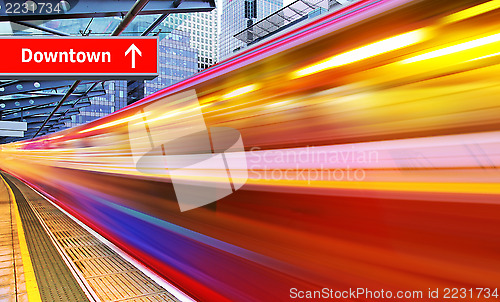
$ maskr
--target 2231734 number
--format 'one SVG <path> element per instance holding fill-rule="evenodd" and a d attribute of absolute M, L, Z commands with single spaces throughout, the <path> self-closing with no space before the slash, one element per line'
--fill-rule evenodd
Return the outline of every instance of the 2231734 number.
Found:
<path fill-rule="evenodd" d="M 492 298 L 497 299 L 499 297 L 497 288 L 444 288 L 443 293 L 443 298 L 446 299 L 481 299 L 479 298 L 486 299 Z"/>
<path fill-rule="evenodd" d="M 5 12 L 9 14 L 25 14 L 29 13 L 48 14 L 56 13 L 58 14 L 66 12 L 69 8 L 69 4 L 67 2 L 63 1 L 54 4 L 49 2 L 40 2 L 36 3 L 33 1 L 28 1 L 24 3 L 6 3 L 5 8 Z"/>

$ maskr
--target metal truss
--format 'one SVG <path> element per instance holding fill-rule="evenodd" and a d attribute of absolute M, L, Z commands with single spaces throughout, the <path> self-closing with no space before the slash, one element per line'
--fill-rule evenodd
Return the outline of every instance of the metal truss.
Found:
<path fill-rule="evenodd" d="M 0 84 L 0 99 L 5 96 L 15 94 L 25 93 L 29 92 L 46 90 L 51 89 L 55 89 L 65 87 L 71 85 L 73 81 L 24 81 L 18 80 L 20 81 L 12 81 L 7 84 Z"/>
<path fill-rule="evenodd" d="M 38 107 L 34 107 L 30 109 L 26 109 L 22 108 L 22 109 L 12 113 L 2 116 L 2 120 L 17 121 L 15 120 L 29 122 L 29 118 L 34 117 L 32 116 L 48 115 L 55 106 L 56 105 L 50 105 L 48 106 Z M 88 106 L 92 105 L 90 101 L 83 101 L 85 102 L 73 103 L 68 103 L 61 106 L 60 109 L 65 111 L 69 109 L 89 107 Z"/>
<path fill-rule="evenodd" d="M 29 111 L 29 109 L 45 105 L 49 105 L 60 100 L 62 96 L 55 94 L 53 95 L 35 95 L 19 98 L 10 99 L 6 100 L 0 100 L 0 108 L 2 111 L 2 120 L 6 117 L 10 111 L 19 111 L 24 110 Z M 68 97 L 66 101 L 73 101 L 79 99 L 83 97 L 94 97 L 101 96 L 105 95 L 105 91 L 101 90 L 89 92 L 87 95 L 77 94 L 73 94 Z"/>
<path fill-rule="evenodd" d="M 8 10 L 8 7 L 16 5 L 22 7 L 26 0 L 0 0 L 0 21 L 17 21 L 42 20 L 85 18 L 108 17 L 117 16 L 122 17 L 131 11 L 136 2 L 132 0 L 116 0 L 112 1 L 92 0 L 71 0 L 65 1 L 66 5 L 62 6 L 59 0 L 44 0 L 43 3 L 51 3 L 52 9 L 44 8 L 39 5 L 25 8 L 26 13 L 14 13 L 13 10 Z M 178 13 L 203 12 L 210 11 L 215 8 L 215 0 L 185 0 L 181 1 L 157 0 L 151 0 L 137 13 L 141 15 Z M 57 4 L 61 6 L 56 8 Z M 9 2 L 9 6 L 5 5 Z"/>

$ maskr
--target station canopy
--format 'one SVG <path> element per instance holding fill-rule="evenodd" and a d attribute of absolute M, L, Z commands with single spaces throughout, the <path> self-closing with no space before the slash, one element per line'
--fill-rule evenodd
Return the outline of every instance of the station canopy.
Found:
<path fill-rule="evenodd" d="M 97 0 L 0 0 L 0 36 L 88 36 L 95 37 L 124 35 L 131 36 L 155 35 L 169 33 L 185 19 L 185 13 L 212 11 L 215 7 L 214 0 Z M 70 121 L 71 117 L 80 113 L 80 109 L 91 105 L 91 98 L 105 95 L 104 82 L 96 80 L 40 80 L 0 79 L 0 121 L 27 122 L 27 127 L 23 137 L 1 136 L 3 132 L 0 132 L 0 144 L 25 139 L 29 139 L 65 128 L 66 122 Z"/>

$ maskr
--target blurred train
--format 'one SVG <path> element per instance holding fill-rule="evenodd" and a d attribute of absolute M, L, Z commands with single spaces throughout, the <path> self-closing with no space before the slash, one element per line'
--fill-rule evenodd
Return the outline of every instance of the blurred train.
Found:
<path fill-rule="evenodd" d="M 497 288 L 500 283 L 500 184 L 500 17 L 500 1 L 363 0 L 255 45 L 192 77 L 156 93 L 116 113 L 87 124 L 36 139 L 2 145 L 0 168 L 36 187 L 56 203 L 194 299 L 201 301 L 293 301 L 309 293 L 343 291 L 358 288 L 408 293 L 424 293 L 422 298 L 413 295 L 411 301 L 427 300 L 430 288 Z M 178 185 L 202 199 L 206 188 L 216 188 L 214 202 L 182 208 Z M 222 154 L 222 164 L 198 164 Z M 349 300 L 374 300 L 366 296 L 357 296 Z"/>

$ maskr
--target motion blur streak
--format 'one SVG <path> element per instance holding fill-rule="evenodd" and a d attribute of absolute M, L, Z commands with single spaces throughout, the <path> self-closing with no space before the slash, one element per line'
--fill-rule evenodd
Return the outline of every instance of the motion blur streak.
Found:
<path fill-rule="evenodd" d="M 148 114 L 144 113 L 141 113 L 143 114 L 136 114 L 136 115 L 121 119 L 103 124 L 87 129 L 81 131 L 78 133 L 84 133 L 92 131 L 106 128 L 129 122 L 135 120 L 140 119 L 146 116 Z M 62 137 L 63 136 L 60 136 L 56 137 L 50 138 L 50 140 Z"/>
<path fill-rule="evenodd" d="M 336 67 L 352 63 L 372 57 L 381 54 L 402 48 L 419 42 L 424 39 L 424 34 L 422 30 L 417 30 L 379 41 L 338 55 L 337 55 L 322 62 L 298 71 L 294 74 L 296 78 L 308 75 Z"/>
<path fill-rule="evenodd" d="M 257 85 L 253 84 L 254 85 L 250 85 L 240 88 L 236 89 L 233 91 L 224 95 L 222 98 L 224 100 L 240 96 L 244 94 L 249 93 L 258 89 Z"/>
<path fill-rule="evenodd" d="M 493 35 L 474 40 L 448 47 L 439 49 L 438 50 L 427 53 L 411 58 L 401 61 L 404 63 L 411 63 L 429 59 L 438 57 L 458 52 L 498 42 L 500 41 L 500 33 Z M 498 45 L 496 45 L 495 49 L 498 49 Z"/>
<path fill-rule="evenodd" d="M 500 0 L 492 0 L 472 7 L 448 16 L 444 18 L 443 17 L 443 21 L 447 23 L 456 22 L 472 17 L 488 12 L 492 10 L 500 8 Z"/>
<path fill-rule="evenodd" d="M 87 125 L 29 141 L 2 146 L 0 167 L 43 191 L 64 208 L 188 294 L 201 301 L 288 301 L 292 286 L 301 290 L 364 288 L 391 290 L 423 290 L 448 287 L 498 287 L 500 279 L 499 243 L 500 221 L 500 70 L 497 41 L 490 40 L 500 32 L 498 1 L 364 0 L 338 12 L 332 12 L 271 42 L 264 42 L 189 79 L 165 89 L 121 111 Z M 217 202 L 181 213 L 172 182 L 173 178 L 206 186 L 227 181 L 226 167 L 184 166 L 168 158 L 196 145 L 195 136 L 181 140 L 163 155 L 168 165 L 151 167 L 150 175 L 138 171 L 131 154 L 131 144 L 136 144 L 140 154 L 161 155 L 149 154 L 150 142 L 141 144 L 139 132 L 129 130 L 146 124 L 160 133 L 190 131 L 193 125 L 189 123 L 201 110 L 207 129 L 223 127 L 239 130 L 245 151 L 225 151 L 225 160 L 231 163 L 232 188 L 243 187 Z M 379 48 L 363 47 L 416 31 L 426 34 L 403 47 Z M 305 76 L 293 77 L 296 72 L 354 51 L 355 56 Z M 173 97 L 192 90 L 200 106 Z M 429 59 L 402 64 L 419 56 Z M 154 107 L 148 119 L 140 114 Z M 373 51 L 359 55 L 360 49 Z"/>

